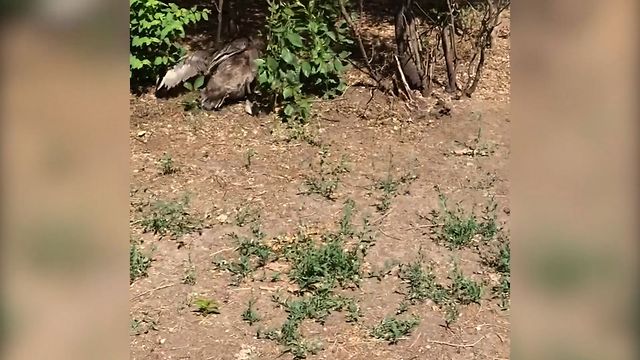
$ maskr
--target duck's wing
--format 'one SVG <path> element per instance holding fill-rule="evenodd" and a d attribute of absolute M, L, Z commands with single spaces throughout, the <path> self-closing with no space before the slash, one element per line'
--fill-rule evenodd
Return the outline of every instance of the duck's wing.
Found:
<path fill-rule="evenodd" d="M 250 40 L 246 38 L 239 38 L 227 44 L 219 50 L 213 54 L 209 62 L 207 70 L 208 73 L 211 73 L 214 68 L 228 59 L 246 50 L 250 45 Z"/>
<path fill-rule="evenodd" d="M 157 89 L 159 90 L 163 87 L 170 89 L 183 82 L 199 74 L 205 74 L 208 68 L 207 66 L 210 58 L 210 53 L 200 50 L 202 51 L 197 51 L 185 57 L 175 66 L 167 71 Z"/>

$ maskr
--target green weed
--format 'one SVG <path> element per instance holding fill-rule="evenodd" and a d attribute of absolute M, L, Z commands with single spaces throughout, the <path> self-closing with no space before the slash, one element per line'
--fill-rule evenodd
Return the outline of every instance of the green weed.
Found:
<path fill-rule="evenodd" d="M 182 279 L 182 283 L 184 284 L 191 285 L 195 285 L 196 283 L 196 273 L 194 264 L 193 264 L 191 259 L 191 255 L 189 254 L 188 258 L 187 265 L 185 268 L 185 273 Z"/>
<path fill-rule="evenodd" d="M 195 308 L 194 311 L 199 314 L 205 316 L 212 314 L 220 314 L 218 303 L 214 300 L 201 298 L 194 301 Z"/>
<path fill-rule="evenodd" d="M 420 321 L 418 317 L 413 316 L 411 318 L 404 320 L 393 317 L 386 318 L 377 325 L 372 328 L 371 335 L 376 338 L 387 341 L 391 344 L 395 344 L 402 338 L 407 336 L 419 325 Z"/>
<path fill-rule="evenodd" d="M 176 173 L 180 170 L 178 168 L 175 164 L 171 156 L 165 153 L 160 159 L 159 162 L 160 167 L 160 171 L 162 175 L 168 175 Z"/>
<path fill-rule="evenodd" d="M 130 330 L 133 335 L 137 336 L 142 334 L 146 334 L 151 331 L 158 331 L 158 323 L 157 319 L 151 318 L 147 313 L 143 313 L 141 318 L 135 318 L 131 319 L 130 326 Z"/>
<path fill-rule="evenodd" d="M 346 159 L 343 155 L 339 164 L 335 166 L 329 163 L 329 150 L 323 146 L 319 152 L 319 167 L 317 175 L 309 176 L 305 179 L 305 184 L 307 188 L 306 193 L 309 194 L 318 194 L 329 200 L 335 200 L 335 193 L 338 187 L 340 180 L 340 175 L 350 171 L 346 163 Z"/>
<path fill-rule="evenodd" d="M 445 303 L 449 300 L 449 295 L 446 288 L 436 282 L 435 274 L 430 270 L 428 272 L 423 269 L 422 261 L 416 261 L 411 264 L 402 266 L 399 277 L 407 283 L 407 289 L 406 300 L 412 303 L 420 302 L 430 298 L 436 305 L 441 305 Z"/>
<path fill-rule="evenodd" d="M 245 156 L 245 162 L 244 166 L 247 171 L 248 171 L 251 169 L 252 161 L 253 158 L 256 154 L 255 150 L 252 148 L 250 148 L 247 152 Z"/>
<path fill-rule="evenodd" d="M 448 207 L 446 197 L 440 192 L 439 196 L 441 207 L 441 211 L 433 210 L 431 213 L 431 218 L 433 233 L 437 242 L 444 244 L 451 249 L 458 249 L 470 245 L 476 236 L 480 236 L 485 241 L 492 239 L 499 230 L 496 220 L 495 210 L 497 205 L 492 201 L 484 210 L 485 214 L 479 220 L 473 212 L 467 214 L 458 203 L 456 209 L 452 210 Z"/>
<path fill-rule="evenodd" d="M 250 299 L 248 303 L 247 308 L 242 314 L 242 319 L 247 322 L 248 322 L 251 327 L 254 323 L 258 323 L 261 319 L 260 317 L 253 307 L 255 304 L 256 299 L 252 298 L 253 299 Z"/>
<path fill-rule="evenodd" d="M 377 181 L 375 184 L 375 189 L 382 192 L 378 203 L 376 203 L 376 209 L 381 213 L 386 213 L 390 208 L 392 199 L 398 195 L 401 186 L 407 186 L 417 179 L 417 175 L 411 173 L 407 173 L 396 179 L 392 174 L 393 165 L 392 160 L 392 156 L 390 156 L 389 166 L 386 177 Z"/>
<path fill-rule="evenodd" d="M 141 249 L 136 242 L 130 242 L 130 283 L 133 283 L 137 279 L 142 277 L 147 276 L 147 271 L 150 266 L 152 261 L 151 257 L 147 254 L 143 253 Z"/>
<path fill-rule="evenodd" d="M 150 210 L 141 222 L 144 232 L 151 232 L 162 236 L 169 235 L 174 239 L 186 234 L 194 232 L 201 232 L 203 225 L 202 220 L 194 217 L 188 210 L 189 199 L 185 196 L 182 200 L 162 201 L 157 201 L 150 206 Z"/>
<path fill-rule="evenodd" d="M 482 296 L 482 287 L 480 283 L 476 282 L 469 278 L 464 276 L 464 275 L 455 263 L 452 277 L 451 275 L 452 284 L 450 290 L 451 296 L 459 303 L 465 305 L 472 303 L 476 303 L 479 304 Z"/>

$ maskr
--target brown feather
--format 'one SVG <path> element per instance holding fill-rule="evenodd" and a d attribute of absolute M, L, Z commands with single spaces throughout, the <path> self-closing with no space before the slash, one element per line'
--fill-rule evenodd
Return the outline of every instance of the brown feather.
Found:
<path fill-rule="evenodd" d="M 201 103 L 203 108 L 207 110 L 217 109 L 223 104 L 225 100 L 237 100 L 245 97 L 250 89 L 250 86 L 256 77 L 257 69 L 255 62 L 259 55 L 259 49 L 255 46 L 260 44 L 251 42 L 248 48 L 222 61 L 215 70 L 208 82 L 206 88 L 201 91 Z"/>

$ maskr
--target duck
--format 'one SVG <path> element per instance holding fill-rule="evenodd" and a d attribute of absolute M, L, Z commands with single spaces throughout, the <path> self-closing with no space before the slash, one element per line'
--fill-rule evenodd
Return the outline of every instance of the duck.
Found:
<path fill-rule="evenodd" d="M 206 85 L 200 92 L 200 104 L 203 110 L 218 110 L 226 103 L 246 98 L 251 92 L 251 88 L 257 75 L 257 66 L 256 61 L 260 56 L 264 47 L 264 41 L 258 37 L 240 37 L 229 42 L 216 51 L 200 50 L 191 53 L 182 58 L 176 65 L 167 71 L 157 87 L 156 92 L 164 89 L 169 90 L 188 80 L 201 75 L 208 77 Z"/>

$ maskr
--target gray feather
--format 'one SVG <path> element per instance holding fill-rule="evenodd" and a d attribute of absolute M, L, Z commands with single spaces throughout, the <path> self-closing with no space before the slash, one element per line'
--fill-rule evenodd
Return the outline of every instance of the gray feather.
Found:
<path fill-rule="evenodd" d="M 209 53 L 205 51 L 197 51 L 186 57 L 179 63 L 167 72 L 158 87 L 159 90 L 163 87 L 170 89 L 183 82 L 197 75 L 206 73 L 207 69 L 207 60 L 209 57 Z"/>

